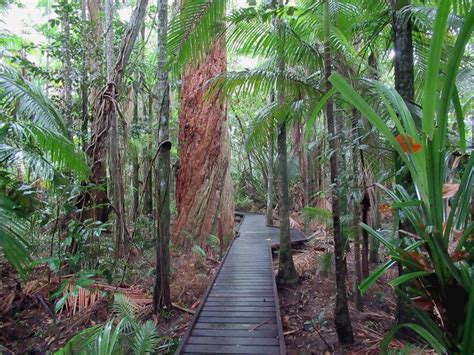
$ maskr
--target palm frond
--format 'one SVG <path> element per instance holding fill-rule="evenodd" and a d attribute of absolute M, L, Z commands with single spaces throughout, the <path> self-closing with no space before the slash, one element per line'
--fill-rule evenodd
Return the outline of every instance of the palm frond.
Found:
<path fill-rule="evenodd" d="M 133 340 L 132 348 L 134 355 L 141 355 L 150 354 L 157 350 L 160 342 L 160 339 L 157 334 L 157 330 L 153 322 L 150 320 L 140 325 L 136 330 Z"/>
<path fill-rule="evenodd" d="M 192 61 L 193 65 L 198 64 L 208 53 L 215 43 L 216 37 L 222 34 L 225 28 L 224 22 L 226 7 L 226 0 L 187 0 L 185 6 L 181 6 L 177 14 L 171 21 L 168 34 L 168 53 L 174 70 L 181 70 Z"/>
<path fill-rule="evenodd" d="M 24 219 L 19 218 L 13 211 L 11 207 L 5 203 L 6 199 L 0 193 L 0 247 L 7 260 L 17 269 L 22 276 L 25 276 L 27 271 L 28 265 L 31 260 L 30 258 L 29 243 L 23 238 L 29 232 L 29 223 Z"/>
<path fill-rule="evenodd" d="M 128 297 L 123 294 L 118 293 L 114 295 L 114 300 L 112 308 L 114 313 L 117 317 L 123 321 L 123 326 L 126 331 L 131 331 L 135 329 L 139 324 L 138 320 L 136 316 L 136 310 L 131 301 Z"/>
<path fill-rule="evenodd" d="M 410 21 L 418 31 L 427 32 L 433 30 L 434 22 L 436 17 L 437 9 L 433 7 L 414 5 L 409 5 L 402 8 L 399 12 L 399 16 L 406 22 Z M 464 19 L 454 13 L 450 13 L 448 20 L 448 27 L 452 30 L 458 30 L 462 27 L 464 23 Z"/>
<path fill-rule="evenodd" d="M 60 171 L 76 173 L 79 178 L 84 179 L 88 176 L 89 170 L 84 153 L 78 150 L 72 142 L 62 134 L 46 127 L 31 123 L 9 122 L 0 123 L 0 142 L 2 142 L 0 152 L 0 162 L 7 162 L 22 161 L 27 164 L 32 170 L 45 178 L 51 179 L 54 175 L 53 167 Z M 38 158 L 37 162 L 33 159 L 34 155 Z M 41 172 L 47 172 L 46 176 Z"/>
<path fill-rule="evenodd" d="M 285 93 L 289 98 L 310 97 L 318 97 L 320 94 L 318 88 L 314 86 L 304 78 L 290 72 L 286 72 L 281 75 L 271 70 L 254 69 L 250 70 L 237 71 L 224 73 L 210 81 L 210 94 L 219 92 L 226 96 L 232 93 L 247 95 L 255 95 L 259 94 L 268 96 L 275 89 L 277 85 L 281 85 L 285 87 Z"/>
<path fill-rule="evenodd" d="M 21 116 L 24 119 L 32 121 L 36 126 L 60 133 L 67 136 L 67 129 L 61 115 L 50 100 L 46 97 L 38 87 L 24 78 L 16 71 L 4 65 L 0 65 L 0 101 L 5 110 L 9 110 L 17 116 Z"/>
<path fill-rule="evenodd" d="M 123 354 L 123 350 L 120 345 L 121 339 L 121 334 L 123 330 L 123 321 L 120 321 L 114 328 L 113 319 L 105 324 L 101 332 L 97 334 L 95 341 L 92 346 L 91 352 L 95 355 L 112 355 L 116 354 L 118 355 Z"/>
<path fill-rule="evenodd" d="M 304 65 L 311 69 L 320 66 L 322 61 L 322 55 L 319 47 L 314 39 L 315 28 L 310 28 L 304 25 L 304 21 L 300 21 L 293 19 L 290 21 L 285 21 L 282 29 L 284 32 L 284 40 L 273 29 L 272 18 L 267 10 L 252 7 L 242 9 L 234 10 L 228 18 L 229 26 L 227 29 L 227 44 L 229 49 L 237 54 L 246 55 L 257 57 L 272 57 L 277 54 L 283 40 L 285 48 L 285 62 L 289 65 Z M 281 11 L 285 10 L 284 6 Z"/>

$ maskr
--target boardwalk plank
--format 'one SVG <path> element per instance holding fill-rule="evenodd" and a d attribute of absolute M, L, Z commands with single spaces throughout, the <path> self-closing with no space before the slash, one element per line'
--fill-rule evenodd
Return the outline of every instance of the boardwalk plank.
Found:
<path fill-rule="evenodd" d="M 271 246 L 279 243 L 279 229 L 265 226 L 265 219 L 264 215 L 246 214 L 240 225 L 240 237 L 235 239 L 225 257 L 222 264 L 196 312 L 193 322 L 177 351 L 178 354 L 196 353 L 207 354 L 211 353 L 230 354 L 286 354 L 273 270 Z M 291 240 L 299 241 L 304 240 L 302 234 L 291 230 Z"/>
<path fill-rule="evenodd" d="M 203 336 L 191 336 L 188 341 L 189 344 L 207 344 L 230 345 L 252 345 L 269 346 L 267 345 L 275 346 L 279 346 L 279 341 L 277 338 L 273 338 L 245 337 L 241 337 L 233 336 L 229 337 L 211 336 L 201 337 Z"/>
<path fill-rule="evenodd" d="M 184 347 L 184 352 L 187 353 L 201 352 L 206 353 L 217 353 L 250 354 L 280 354 L 280 350 L 279 346 L 248 346 L 240 345 L 242 346 L 224 345 L 204 345 L 186 344 Z"/>
<path fill-rule="evenodd" d="M 224 329 L 231 330 L 245 330 L 250 332 L 254 329 L 256 324 L 244 323 L 215 323 L 197 322 L 194 327 L 194 329 L 209 329 L 220 330 Z M 256 330 L 277 330 L 276 324 L 265 323 L 259 326 Z"/>
<path fill-rule="evenodd" d="M 224 329 L 219 330 L 211 329 L 194 329 L 191 334 L 191 336 L 214 336 L 227 337 L 231 336 L 240 337 L 247 337 L 270 338 L 277 338 L 278 334 L 277 330 L 256 330 L 252 332 L 245 330 L 240 330 L 230 329 L 232 330 Z"/>
<path fill-rule="evenodd" d="M 263 310 L 258 312 L 252 311 L 249 312 L 236 310 L 232 311 L 214 311 L 203 309 L 201 313 L 201 317 L 238 317 L 242 318 L 245 317 L 252 317 L 250 318 L 259 317 L 257 318 L 263 317 L 268 318 L 275 317 L 275 309 L 269 310 Z"/>

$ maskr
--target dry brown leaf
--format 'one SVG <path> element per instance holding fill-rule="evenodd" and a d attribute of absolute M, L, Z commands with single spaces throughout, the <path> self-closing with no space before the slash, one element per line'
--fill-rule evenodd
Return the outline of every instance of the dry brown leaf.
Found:
<path fill-rule="evenodd" d="M 447 183 L 443 185 L 443 193 L 442 197 L 445 198 L 450 198 L 455 196 L 459 188 L 459 184 L 455 184 Z"/>
<path fill-rule="evenodd" d="M 420 297 L 414 297 L 416 298 L 412 298 L 412 300 L 418 308 L 423 309 L 421 310 L 427 311 L 429 312 L 433 310 L 434 306 L 432 301 L 426 298 Z"/>
<path fill-rule="evenodd" d="M 7 296 L 3 297 L 2 301 L 0 305 L 0 312 L 7 312 L 10 310 L 14 300 L 15 296 L 15 292 L 13 291 L 11 291 Z"/>
<path fill-rule="evenodd" d="M 454 229 L 453 232 L 453 236 L 454 240 L 459 241 L 463 235 L 464 231 L 462 230 Z"/>
<path fill-rule="evenodd" d="M 421 255 L 416 252 L 408 252 L 408 256 L 409 255 L 423 268 L 427 271 L 432 271 L 433 269 L 428 259 Z"/>
<path fill-rule="evenodd" d="M 465 259 L 467 257 L 467 253 L 464 251 L 456 251 L 450 254 L 450 256 L 451 260 L 457 262 L 455 261 L 460 261 Z"/>

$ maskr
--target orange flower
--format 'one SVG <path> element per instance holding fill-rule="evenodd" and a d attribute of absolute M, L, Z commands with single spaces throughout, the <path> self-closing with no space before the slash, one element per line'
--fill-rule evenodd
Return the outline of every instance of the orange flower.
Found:
<path fill-rule="evenodd" d="M 393 215 L 393 209 L 390 204 L 386 203 L 383 203 L 379 205 L 379 212 L 383 215 L 387 217 L 389 217 Z"/>
<path fill-rule="evenodd" d="M 400 134 L 396 136 L 397 143 L 398 142 L 399 143 L 403 150 L 407 153 L 415 152 L 415 153 L 421 150 L 422 146 L 420 143 L 416 143 L 413 138 L 409 135 L 402 135 Z M 407 144 L 408 142 L 409 146 Z"/>

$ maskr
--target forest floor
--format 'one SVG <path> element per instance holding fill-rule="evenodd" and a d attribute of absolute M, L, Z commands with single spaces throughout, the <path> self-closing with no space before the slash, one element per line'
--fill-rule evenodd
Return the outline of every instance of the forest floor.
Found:
<path fill-rule="evenodd" d="M 297 251 L 294 257 L 296 268 L 302 276 L 297 286 L 291 289 L 279 289 L 280 304 L 282 320 L 288 354 L 323 354 L 327 353 L 344 354 L 359 354 L 378 353 L 379 346 L 383 337 L 393 324 L 396 305 L 395 296 L 388 283 L 394 270 L 383 276 L 363 298 L 364 311 L 360 312 L 355 309 L 352 290 L 350 291 L 349 304 L 350 314 L 356 342 L 349 346 L 343 346 L 338 343 L 334 322 L 334 307 L 336 290 L 333 266 L 326 270 L 322 266 L 325 252 L 332 249 L 332 245 L 317 239 L 313 239 L 302 249 Z M 352 289 L 353 271 L 353 260 L 349 257 L 348 262 L 349 277 L 348 290 Z M 403 343 L 394 340 L 390 346 L 403 347 Z M 275 270 L 278 265 L 275 259 Z"/>
<path fill-rule="evenodd" d="M 354 344 L 343 346 L 338 341 L 334 321 L 334 310 L 336 294 L 333 254 L 334 249 L 332 236 L 320 225 L 310 226 L 309 241 L 302 247 L 293 251 L 295 266 L 300 276 L 300 282 L 293 288 L 279 288 L 280 307 L 283 327 L 288 354 L 380 354 L 380 344 L 387 332 L 392 328 L 395 321 L 396 301 L 396 295 L 393 289 L 388 282 L 399 275 L 396 266 L 388 270 L 367 292 L 363 297 L 363 311 L 357 311 L 354 301 L 354 264 L 353 253 L 347 253 L 347 288 L 349 295 L 349 309 L 355 340 Z M 388 347 L 396 351 L 404 348 L 408 353 L 431 354 L 430 350 L 417 348 L 413 344 L 418 341 L 412 338 L 409 343 L 394 338 Z M 294 227 L 301 227 L 303 223 L 303 218 L 294 213 L 290 221 Z M 274 269 L 276 274 L 278 268 L 278 258 L 274 257 Z M 370 273 L 380 265 L 376 264 L 370 264 Z M 386 255 L 380 255 L 381 262 L 386 260 Z M 350 248 L 354 247 L 350 241 Z M 384 253 L 381 247 L 380 252 Z"/>
<path fill-rule="evenodd" d="M 169 353 L 173 353 L 179 339 L 185 332 L 192 319 L 192 312 L 198 307 L 200 298 L 208 286 L 219 265 L 211 252 L 205 257 L 196 251 L 171 253 L 172 264 L 171 289 L 174 307 L 167 312 L 162 312 L 157 316 L 152 314 L 151 307 L 154 275 L 142 271 L 150 268 L 153 263 L 153 254 L 151 250 L 146 256 L 138 257 L 130 267 L 130 274 L 126 282 L 113 286 L 98 278 L 94 286 L 97 292 L 84 293 L 75 298 L 71 297 L 61 312 L 54 312 L 54 305 L 50 300 L 50 294 L 60 285 L 58 278 L 49 278 L 46 267 L 37 268 L 26 283 L 22 282 L 13 268 L 7 264 L 0 264 L 0 354 L 44 354 L 62 347 L 71 337 L 82 329 L 104 322 L 112 316 L 112 293 L 125 293 L 137 306 L 140 319 L 153 319 L 169 348 Z M 302 279 L 294 289 L 279 289 L 281 313 L 287 347 L 289 354 L 351 353 L 356 354 L 377 353 L 381 339 L 392 324 L 395 307 L 395 297 L 387 282 L 396 270 L 391 270 L 380 279 L 364 298 L 364 312 L 356 312 L 352 298 L 349 303 L 356 343 L 346 347 L 338 345 L 333 318 L 335 288 L 333 262 L 326 257 L 332 252 L 332 239 L 321 226 L 314 226 L 311 239 L 307 244 L 295 251 L 294 260 Z M 348 258 L 348 289 L 352 290 L 353 260 Z M 294 215 L 292 221 L 297 226 L 299 217 Z M 391 344 L 401 348 L 403 343 L 396 341 Z M 279 261 L 275 258 L 274 262 L 276 269 Z M 62 278 L 71 277 L 72 284 L 75 276 L 71 275 Z M 371 265 L 372 270 L 377 265 Z"/>
<path fill-rule="evenodd" d="M 173 353 L 186 329 L 192 319 L 192 315 L 218 266 L 218 262 L 211 257 L 204 258 L 194 252 L 187 253 L 172 253 L 172 262 L 171 290 L 173 304 L 177 306 L 165 312 L 161 312 L 158 316 L 153 314 L 151 305 L 154 276 L 144 275 L 145 264 L 131 265 L 134 275 L 130 280 L 119 285 L 110 285 L 99 278 L 90 288 L 93 292 L 81 292 L 76 298 L 72 294 L 62 311 L 54 312 L 54 303 L 50 301 L 50 296 L 58 287 L 60 283 L 57 277 L 48 278 L 48 272 L 45 266 L 35 269 L 26 283 L 22 281 L 16 271 L 7 263 L 0 263 L 0 354 L 47 354 L 60 348 L 73 336 L 83 329 L 107 321 L 113 314 L 112 306 L 114 293 L 124 293 L 136 306 L 140 320 L 153 319 L 165 344 L 169 345 L 169 353 Z M 62 276 L 62 280 L 70 279 L 73 285 L 74 275 Z"/>

